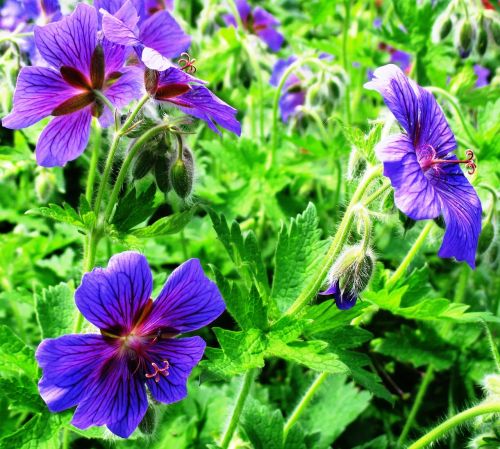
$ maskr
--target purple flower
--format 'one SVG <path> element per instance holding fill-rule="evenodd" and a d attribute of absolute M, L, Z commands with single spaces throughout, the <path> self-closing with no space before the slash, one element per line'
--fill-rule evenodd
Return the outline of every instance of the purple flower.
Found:
<path fill-rule="evenodd" d="M 376 17 L 373 21 L 373 28 L 377 29 L 381 29 L 382 27 L 383 22 L 382 18 L 378 17 Z"/>
<path fill-rule="evenodd" d="M 303 86 L 300 79 L 292 72 L 285 82 L 279 102 L 281 117 L 283 122 L 287 122 L 291 117 L 298 114 L 301 107 L 305 104 L 306 96 L 306 90 Z M 287 68 L 297 60 L 296 56 L 291 56 L 286 59 L 279 59 L 274 66 L 270 80 L 270 84 L 275 87 L 278 86 L 283 75 Z"/>
<path fill-rule="evenodd" d="M 209 89 L 204 86 L 204 82 L 175 67 L 171 67 L 165 71 L 159 72 L 153 70 L 147 69 L 145 75 L 146 90 L 158 101 L 171 104 L 185 113 L 205 121 L 214 132 L 221 134 L 216 125 L 219 125 L 239 136 L 241 133 L 241 126 L 236 117 L 237 111 L 212 93 Z"/>
<path fill-rule="evenodd" d="M 199 261 L 193 258 L 181 265 L 171 274 L 156 300 L 152 301 L 152 274 L 144 256 L 135 252 L 125 252 L 112 257 L 106 269 L 98 268 L 84 275 L 81 284 L 75 294 L 76 305 L 82 314 L 94 325 L 100 329 L 100 334 L 75 334 L 44 340 L 37 349 L 36 358 L 44 373 L 38 385 L 40 393 L 51 412 L 58 412 L 77 406 L 71 423 L 80 429 L 104 425 L 116 435 L 125 438 L 131 435 L 143 418 L 148 407 L 146 384 L 153 399 L 167 404 L 181 400 L 187 395 L 186 382 L 192 370 L 202 357 L 206 344 L 201 337 L 175 338 L 178 334 L 196 330 L 215 320 L 226 308 L 216 285 L 205 276 Z"/>
<path fill-rule="evenodd" d="M 145 2 L 146 12 L 151 15 L 159 11 L 165 10 L 170 11 L 172 11 L 174 7 L 174 1 L 172 0 L 145 0 Z"/>
<path fill-rule="evenodd" d="M 477 88 L 483 87 L 488 85 L 489 83 L 489 78 L 488 80 L 490 73 L 491 73 L 489 69 L 478 64 L 476 64 L 473 68 L 474 72 L 477 77 L 477 80 L 475 86 Z"/>
<path fill-rule="evenodd" d="M 481 227 L 481 203 L 475 191 L 457 164 L 466 163 L 469 171 L 475 169 L 472 159 L 473 153 L 468 150 L 468 158 L 460 162 L 453 153 L 456 148 L 456 141 L 443 113 L 432 94 L 407 78 L 399 68 L 394 65 L 386 65 L 375 70 L 373 80 L 365 84 L 366 88 L 378 91 L 383 97 L 386 104 L 404 129 L 405 133 L 390 137 L 379 143 L 374 151 L 384 164 L 384 175 L 390 178 L 395 191 L 395 202 L 399 209 L 414 220 L 431 219 L 443 215 L 447 227 L 438 256 L 443 257 L 454 257 L 460 261 L 466 261 L 471 267 L 475 268 L 475 255 Z"/>
<path fill-rule="evenodd" d="M 235 3 L 244 28 L 248 31 L 257 35 L 261 40 L 265 42 L 272 51 L 279 51 L 283 43 L 284 39 L 283 35 L 275 29 L 281 24 L 274 16 L 260 7 L 253 8 L 253 10 L 246 0 L 236 0 Z M 232 15 L 228 14 L 223 17 L 223 19 L 227 25 L 237 27 L 237 23 L 236 18 Z"/>
<path fill-rule="evenodd" d="M 342 293 L 340 286 L 340 281 L 336 279 L 325 291 L 319 292 L 319 295 L 326 296 L 333 296 L 335 302 L 338 309 L 343 310 L 347 310 L 351 308 L 355 305 L 357 300 L 357 296 L 353 294 L 346 290 Z"/>
<path fill-rule="evenodd" d="M 147 19 L 141 16 L 141 12 L 131 1 L 127 0 L 114 15 L 103 8 L 99 10 L 103 13 L 102 26 L 104 34 L 108 40 L 120 45 L 133 47 L 142 61 L 148 68 L 160 71 L 165 70 L 173 65 L 169 59 L 178 56 L 190 46 L 191 38 L 185 34 L 179 25 L 167 10 L 160 10 Z"/>
<path fill-rule="evenodd" d="M 391 56 L 390 61 L 391 63 L 395 64 L 401 68 L 405 73 L 409 73 L 411 69 L 412 61 L 411 55 L 403 51 L 394 49 L 390 49 Z"/>
<path fill-rule="evenodd" d="M 7 0 L 0 10 L 0 29 L 17 32 L 30 30 L 32 21 L 41 26 L 57 20 L 62 17 L 58 0 L 25 0 L 19 1 Z"/>
<path fill-rule="evenodd" d="M 21 69 L 17 81 L 12 112 L 2 120 L 3 127 L 18 129 L 28 127 L 50 115 L 55 117 L 41 133 L 36 148 L 36 156 L 38 164 L 46 167 L 61 166 L 76 158 L 85 150 L 89 137 L 92 116 L 98 117 L 103 126 L 109 126 L 113 116 L 96 95 L 94 91 L 100 91 L 115 107 L 120 108 L 141 95 L 142 80 L 138 69 L 131 67 L 123 68 L 125 49 L 106 40 L 99 44 L 97 37 L 97 14 L 94 8 L 80 3 L 72 14 L 58 22 L 41 27 L 35 27 L 35 44 L 41 55 L 50 67 L 26 67 Z"/>

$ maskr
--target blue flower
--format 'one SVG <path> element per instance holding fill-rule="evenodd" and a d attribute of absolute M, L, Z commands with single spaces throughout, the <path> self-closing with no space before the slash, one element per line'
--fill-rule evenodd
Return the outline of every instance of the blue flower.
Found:
<path fill-rule="evenodd" d="M 192 259 L 184 263 L 171 274 L 156 300 L 152 300 L 152 274 L 144 256 L 134 252 L 125 252 L 111 257 L 107 269 L 97 268 L 85 275 L 75 294 L 76 304 L 80 311 L 92 324 L 100 329 L 100 334 L 75 334 L 44 340 L 37 349 L 36 358 L 44 373 L 38 385 L 40 394 L 52 412 L 58 412 L 77 406 L 71 423 L 80 429 L 104 425 L 116 435 L 125 438 L 131 435 L 143 418 L 148 408 L 146 385 L 155 400 L 168 404 L 181 400 L 187 395 L 186 382 L 191 372 L 203 355 L 205 343 L 201 337 L 176 338 L 179 334 L 196 330 L 215 320 L 226 308 L 216 285 L 205 276 L 199 261 Z"/>
<path fill-rule="evenodd" d="M 471 173 L 475 170 L 472 151 L 468 150 L 466 160 L 459 160 L 453 153 L 457 147 L 455 138 L 441 109 L 432 94 L 407 78 L 396 65 L 386 65 L 375 70 L 373 80 L 365 84 L 366 88 L 378 91 L 383 97 L 386 104 L 404 129 L 404 133 L 390 137 L 380 142 L 375 149 L 377 155 L 384 165 L 384 175 L 390 179 L 395 191 L 395 201 L 398 208 L 413 220 L 432 219 L 442 215 L 446 224 L 446 230 L 438 255 L 445 258 L 454 257 L 459 261 L 465 261 L 474 269 L 478 239 L 481 229 L 481 203 L 474 189 L 458 165 L 464 162 Z"/>

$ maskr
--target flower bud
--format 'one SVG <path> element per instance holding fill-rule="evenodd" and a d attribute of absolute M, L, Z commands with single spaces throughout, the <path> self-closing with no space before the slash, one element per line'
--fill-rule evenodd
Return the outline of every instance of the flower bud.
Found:
<path fill-rule="evenodd" d="M 55 174 L 51 171 L 42 168 L 36 177 L 35 182 L 35 191 L 38 199 L 41 203 L 45 203 L 49 200 L 53 193 L 56 185 L 56 178 Z"/>
<path fill-rule="evenodd" d="M 337 307 L 342 310 L 348 309 L 354 306 L 359 295 L 368 285 L 374 270 L 375 260 L 373 253 L 370 249 L 366 249 L 361 245 L 357 245 L 347 249 L 339 258 L 330 271 L 328 278 L 328 288 L 324 291 L 320 292 L 320 295 L 333 296 L 335 300 Z"/>
<path fill-rule="evenodd" d="M 193 156 L 190 150 L 186 146 L 182 150 L 182 157 L 176 159 L 170 167 L 170 179 L 173 189 L 181 198 L 185 199 L 191 194 L 193 186 L 194 166 Z"/>
<path fill-rule="evenodd" d="M 366 160 L 362 156 L 360 151 L 354 146 L 353 146 L 350 153 L 347 170 L 347 179 L 350 181 L 359 178 L 366 168 Z"/>
<path fill-rule="evenodd" d="M 459 53 L 462 58 L 467 58 L 470 54 L 472 50 L 472 47 L 475 36 L 475 30 L 472 24 L 469 20 L 464 20 L 458 28 L 457 35 L 456 43 Z"/>
<path fill-rule="evenodd" d="M 136 157 L 132 173 L 133 178 L 138 180 L 141 179 L 149 173 L 153 167 L 155 163 L 155 156 L 154 152 L 149 149 L 145 149 Z"/>
<path fill-rule="evenodd" d="M 171 160 L 171 158 L 168 154 L 165 158 L 163 155 L 161 157 L 157 157 L 154 166 L 154 174 L 157 186 L 163 193 L 168 193 L 171 187 L 169 175 Z"/>
<path fill-rule="evenodd" d="M 496 20 L 492 20 L 491 23 L 490 27 L 491 33 L 496 44 L 499 45 L 500 45 L 500 22 Z"/>
<path fill-rule="evenodd" d="M 157 415 L 156 410 L 154 406 L 150 405 L 147 410 L 142 420 L 139 424 L 139 428 L 141 432 L 147 435 L 152 435 L 156 429 L 157 423 Z"/>
<path fill-rule="evenodd" d="M 482 26 L 478 33 L 476 44 L 476 50 L 479 55 L 482 56 L 484 55 L 487 49 L 488 41 L 488 37 L 486 29 Z"/>
<path fill-rule="evenodd" d="M 481 254 L 485 253 L 493 242 L 495 231 L 493 226 L 491 222 L 488 222 L 483 228 L 480 235 L 478 245 L 478 253 Z"/>
<path fill-rule="evenodd" d="M 452 28 L 452 21 L 450 17 L 449 16 L 442 21 L 441 21 L 439 29 L 439 38 L 440 40 L 444 40 L 449 34 Z"/>

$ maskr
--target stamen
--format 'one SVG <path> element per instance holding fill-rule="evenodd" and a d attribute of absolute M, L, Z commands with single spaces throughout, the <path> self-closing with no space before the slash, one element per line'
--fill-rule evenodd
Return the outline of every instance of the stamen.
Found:
<path fill-rule="evenodd" d="M 475 156 L 473 150 L 469 149 L 465 152 L 467 158 L 463 160 L 457 160 L 435 159 L 432 160 L 432 165 L 443 164 L 459 164 L 464 163 L 468 173 L 470 175 L 474 174 L 477 167 L 476 163 L 474 162 Z"/>
<path fill-rule="evenodd" d="M 154 362 L 151 363 L 152 367 L 153 367 L 154 371 L 153 373 L 147 373 L 145 374 L 146 378 L 151 379 L 149 378 L 154 378 L 154 379 L 157 384 L 160 380 L 160 374 L 166 377 L 167 376 L 169 375 L 168 368 L 169 370 L 169 363 L 167 360 L 163 360 L 164 365 L 163 368 L 159 368 L 157 364 Z"/>
<path fill-rule="evenodd" d="M 180 66 L 181 70 L 185 71 L 187 73 L 192 74 L 196 73 L 197 69 L 194 65 L 196 63 L 196 59 L 192 58 L 191 58 L 189 54 L 185 52 L 181 53 L 181 57 L 178 61 L 178 65 Z"/>

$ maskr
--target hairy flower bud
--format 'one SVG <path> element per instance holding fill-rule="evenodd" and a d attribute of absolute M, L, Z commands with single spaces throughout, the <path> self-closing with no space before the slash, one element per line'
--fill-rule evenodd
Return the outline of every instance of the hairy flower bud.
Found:
<path fill-rule="evenodd" d="M 450 17 L 449 16 L 442 20 L 439 27 L 439 40 L 443 40 L 448 36 L 451 31 L 452 27 L 452 21 Z"/>
<path fill-rule="evenodd" d="M 190 150 L 186 146 L 182 150 L 182 156 L 174 161 L 170 168 L 170 178 L 171 184 L 174 190 L 181 198 L 185 199 L 191 194 L 193 186 L 194 170 L 194 165 L 193 156 Z"/>
<path fill-rule="evenodd" d="M 157 186 L 163 193 L 168 193 L 171 187 L 169 170 L 170 172 L 170 166 L 172 161 L 172 157 L 168 154 L 165 156 L 157 157 L 155 162 L 154 169 L 154 174 Z"/>
<path fill-rule="evenodd" d="M 149 173 L 153 167 L 155 163 L 155 153 L 148 148 L 143 150 L 137 157 L 135 160 L 134 166 L 132 171 L 132 175 L 134 179 L 141 179 Z"/>
<path fill-rule="evenodd" d="M 139 428 L 141 432 L 147 435 L 152 435 L 156 429 L 157 423 L 157 415 L 156 410 L 154 406 L 150 405 L 147 410 L 142 420 L 139 424 Z"/>
<path fill-rule="evenodd" d="M 45 203 L 49 200 L 53 193 L 56 185 L 56 177 L 53 172 L 45 169 L 41 169 L 35 179 L 35 190 L 37 197 L 40 202 Z"/>
<path fill-rule="evenodd" d="M 496 44 L 499 45 L 500 45 L 500 22 L 496 20 L 492 20 L 491 23 L 490 27 L 491 33 Z"/>
<path fill-rule="evenodd" d="M 482 26 L 478 33 L 476 44 L 476 50 L 479 55 L 482 56 L 484 55 L 487 49 L 488 41 L 488 37 L 486 29 Z"/>
<path fill-rule="evenodd" d="M 495 230 L 491 222 L 488 222 L 483 228 L 480 235 L 478 243 L 478 253 L 481 254 L 485 253 L 492 244 L 494 238 Z"/>
<path fill-rule="evenodd" d="M 366 168 L 366 161 L 363 157 L 361 153 L 357 148 L 353 146 L 350 153 L 347 170 L 347 179 L 350 181 L 359 178 Z"/>
<path fill-rule="evenodd" d="M 469 20 L 464 20 L 460 25 L 457 30 L 456 45 L 460 55 L 463 58 L 467 58 L 470 54 L 472 50 L 473 43 L 475 36 L 475 29 L 472 24 Z"/>

